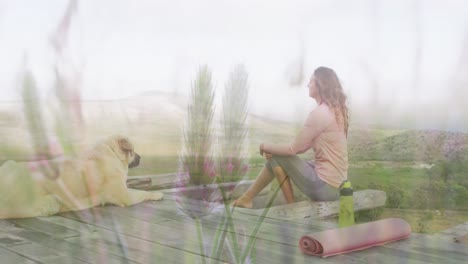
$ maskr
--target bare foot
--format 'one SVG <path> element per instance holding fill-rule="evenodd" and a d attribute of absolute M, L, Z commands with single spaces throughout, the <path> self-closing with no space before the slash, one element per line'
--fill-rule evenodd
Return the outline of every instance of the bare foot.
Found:
<path fill-rule="evenodd" d="M 252 200 L 242 196 L 232 202 L 231 205 L 232 206 L 237 207 L 246 208 L 250 209 L 253 208 L 253 204 Z"/>

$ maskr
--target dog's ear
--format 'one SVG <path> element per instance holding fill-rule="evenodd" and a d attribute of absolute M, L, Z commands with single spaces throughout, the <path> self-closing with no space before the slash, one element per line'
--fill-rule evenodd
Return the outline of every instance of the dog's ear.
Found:
<path fill-rule="evenodd" d="M 121 150 L 127 152 L 133 152 L 134 148 L 131 142 L 126 138 L 122 138 L 118 140 L 118 144 Z"/>
<path fill-rule="evenodd" d="M 128 138 L 122 137 L 117 140 L 118 146 L 122 154 L 121 158 L 123 159 L 127 159 L 129 155 L 132 155 L 134 151 L 134 147 L 132 143 L 130 142 Z"/>

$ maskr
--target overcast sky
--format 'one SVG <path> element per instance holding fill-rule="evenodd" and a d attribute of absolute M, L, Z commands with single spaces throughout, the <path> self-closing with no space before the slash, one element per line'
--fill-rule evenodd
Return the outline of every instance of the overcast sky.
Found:
<path fill-rule="evenodd" d="M 253 113 L 289 118 L 314 103 L 307 96 L 306 84 L 311 72 L 321 64 L 336 69 L 353 106 L 357 109 L 378 105 L 402 112 L 447 111 L 433 117 L 451 119 L 440 128 L 450 128 L 461 121 L 466 122 L 460 92 L 467 93 L 453 80 L 464 79 L 460 72 L 466 72 L 467 50 L 463 51 L 463 41 L 468 38 L 468 1 L 458 0 L 439 1 L 435 0 L 388 0 L 324 1 L 300 0 L 278 1 L 256 0 L 244 1 L 208 0 L 204 1 L 160 0 L 79 0 L 77 12 L 73 17 L 67 54 L 68 58 L 83 71 L 82 95 L 84 99 L 120 99 L 150 90 L 173 92 L 187 95 L 199 65 L 207 64 L 212 71 L 214 83 L 219 96 L 233 66 L 239 63 L 245 64 L 250 77 L 251 105 Z M 50 93 L 54 78 L 53 71 L 55 57 L 49 38 L 56 28 L 68 4 L 68 0 L 0 0 L 0 100 L 14 100 L 19 98 L 18 85 L 18 73 L 25 55 L 43 95 Z M 289 80 L 302 59 L 305 77 L 299 86 L 290 86 Z"/>

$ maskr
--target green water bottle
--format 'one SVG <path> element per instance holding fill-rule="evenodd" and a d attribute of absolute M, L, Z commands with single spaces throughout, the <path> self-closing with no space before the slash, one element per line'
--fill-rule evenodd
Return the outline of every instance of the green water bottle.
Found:
<path fill-rule="evenodd" d="M 339 222 L 339 227 L 345 227 L 350 226 L 354 224 L 354 209 L 353 190 L 351 186 L 351 182 L 347 180 L 346 180 L 341 183 L 339 190 L 340 192 L 340 199 Z"/>

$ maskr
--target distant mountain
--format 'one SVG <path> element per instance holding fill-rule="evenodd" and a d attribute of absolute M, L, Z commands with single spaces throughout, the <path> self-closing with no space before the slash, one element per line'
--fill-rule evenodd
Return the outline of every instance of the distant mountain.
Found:
<path fill-rule="evenodd" d="M 377 129 L 373 130 L 356 129 L 351 131 L 348 142 L 349 154 L 350 160 L 375 160 L 398 161 L 422 161 L 429 162 L 442 159 L 454 159 L 456 158 L 464 160 L 468 159 L 468 134 L 465 133 L 433 130 L 413 130 L 405 131 Z"/>

